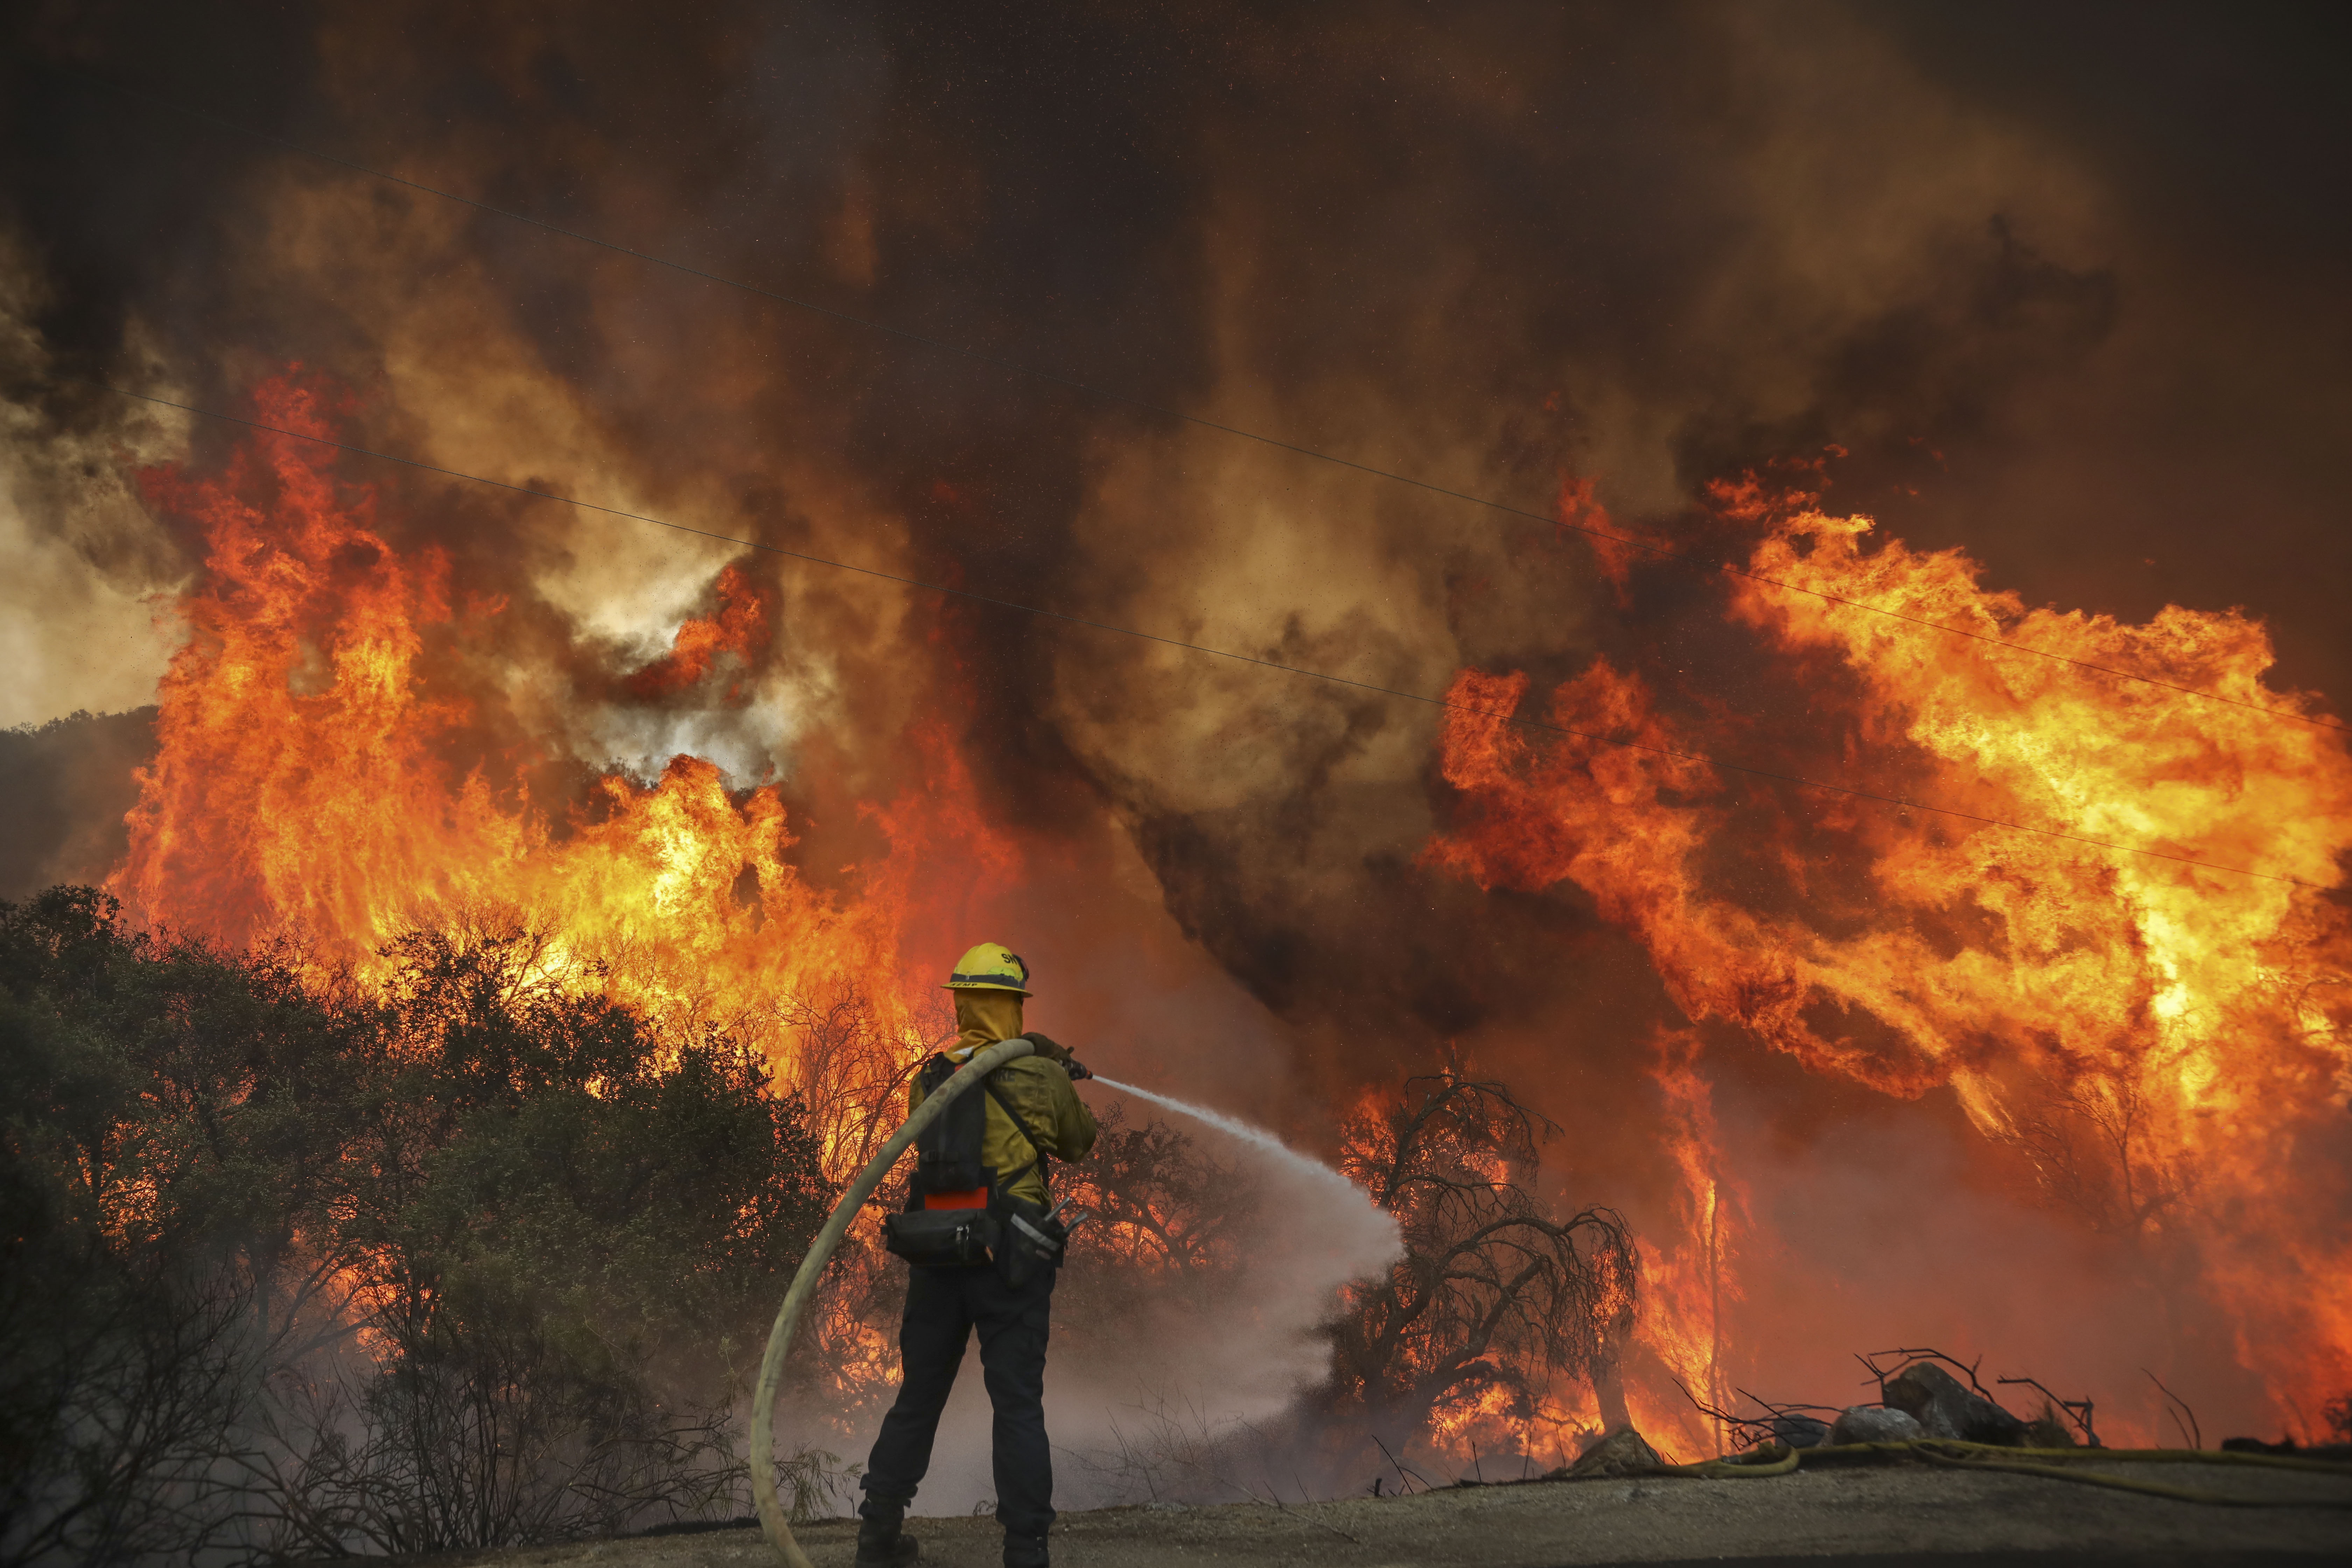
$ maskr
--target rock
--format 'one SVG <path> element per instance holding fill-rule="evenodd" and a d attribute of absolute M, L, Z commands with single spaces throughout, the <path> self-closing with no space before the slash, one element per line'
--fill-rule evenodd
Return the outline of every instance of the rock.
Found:
<path fill-rule="evenodd" d="M 1638 1431 L 1629 1426 L 1611 1432 L 1585 1450 L 1575 1462 L 1559 1474 L 1570 1479 L 1634 1476 L 1652 1473 L 1662 1468 L 1662 1459 Z"/>
<path fill-rule="evenodd" d="M 1811 1415 L 1794 1413 L 1775 1415 L 1769 1427 L 1773 1439 L 1792 1448 L 1806 1448 L 1819 1446 L 1827 1440 L 1831 1429 L 1829 1425 Z"/>
<path fill-rule="evenodd" d="M 1929 1436 L 2013 1447 L 2026 1446 L 2031 1434 L 2027 1424 L 1997 1405 L 1969 1389 L 1937 1364 L 1925 1361 L 1912 1363 L 1884 1385 L 1885 1404 L 1912 1415 Z"/>
<path fill-rule="evenodd" d="M 1834 1446 L 1851 1443 L 1903 1442 L 1915 1441 L 1928 1435 L 1918 1421 L 1905 1411 L 1880 1405 L 1856 1405 L 1843 1410 L 1831 1428 L 1829 1442 Z"/>

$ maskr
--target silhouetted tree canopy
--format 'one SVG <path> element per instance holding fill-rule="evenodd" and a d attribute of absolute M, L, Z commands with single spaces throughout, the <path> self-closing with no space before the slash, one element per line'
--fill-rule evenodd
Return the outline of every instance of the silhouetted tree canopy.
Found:
<path fill-rule="evenodd" d="M 289 943 L 240 952 L 121 928 L 112 900 L 86 888 L 0 906 L 0 1563 L 109 1562 L 232 1544 L 285 1556 L 496 1544 L 605 1531 L 636 1517 L 739 1506 L 724 1418 L 740 1367 L 833 1195 L 798 1101 L 771 1092 L 764 1062 L 719 1032 L 668 1040 L 520 922 L 488 920 L 394 940 L 381 988 L 318 970 Z"/>

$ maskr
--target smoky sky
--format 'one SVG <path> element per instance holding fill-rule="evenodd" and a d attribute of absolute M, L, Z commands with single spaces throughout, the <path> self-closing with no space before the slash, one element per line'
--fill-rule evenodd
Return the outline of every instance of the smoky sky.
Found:
<path fill-rule="evenodd" d="M 1590 477 L 1617 525 L 1695 539 L 1706 481 L 1835 447 L 1829 497 L 1920 547 L 1964 546 L 2028 601 L 2143 618 L 2168 601 L 2265 616 L 2292 687 L 2352 689 L 2339 599 L 2352 564 L 2338 468 L 2351 426 L 2341 10 L 2126 5 L 565 6 L 544 11 L 409 3 L 366 8 L 30 5 L 9 23 L 0 204 L 15 269 L 6 384 L 26 546 L 131 596 L 184 580 L 192 543 L 95 473 L 104 454 L 221 451 L 234 431 L 169 424 L 85 384 L 128 381 L 227 408 L 290 361 L 352 388 L 354 438 L 570 493 L 601 493 L 972 590 L 1434 694 L 1465 664 L 1564 679 L 1598 653 L 1658 676 L 1673 700 L 1776 767 L 1837 768 L 1841 738 L 1805 730 L 1803 693 L 1765 679 L 1706 581 L 1643 570 L 1619 599 L 1581 547 L 1538 525 L 1168 418 L 1174 408 L 1549 514 L 1564 475 Z M 1531 1026 L 1567 1009 L 1602 1036 L 1660 1005 L 1641 957 L 1576 900 L 1477 894 L 1415 862 L 1446 812 L 1427 710 L 950 600 L 890 601 L 809 570 L 792 576 L 788 642 L 821 652 L 837 732 L 887 733 L 919 714 L 953 726 L 1003 819 L 1045 835 L 1107 819 L 1131 837 L 1181 928 L 1349 1075 L 1493 1024 Z M 383 488 L 394 542 L 439 541 L 462 580 L 514 595 L 508 652 L 559 671 L 557 697 L 484 720 L 555 731 L 628 651 L 542 580 L 593 581 L 617 534 L 412 473 L 351 473 Z M 963 349 L 960 355 L 716 286 L 292 153 L 272 136 Z M 923 764 L 877 738 L 790 773 L 817 821 L 809 864 L 839 861 L 858 830 L 843 803 Z M 59 655 L 56 713 L 84 705 Z M 1110 396 L 1005 370 L 1014 361 Z"/>

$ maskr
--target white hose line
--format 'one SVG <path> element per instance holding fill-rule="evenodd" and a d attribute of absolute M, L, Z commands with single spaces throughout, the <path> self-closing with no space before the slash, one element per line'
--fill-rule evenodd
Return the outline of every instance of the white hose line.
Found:
<path fill-rule="evenodd" d="M 843 1194 L 796 1273 L 772 1327 L 755 1388 L 750 1468 L 755 1506 L 764 1536 L 788 1568 L 814 1568 L 793 1536 L 774 1483 L 773 1405 L 796 1321 L 852 1221 L 897 1160 L 949 1103 L 1003 1063 L 1034 1052 L 1034 1044 L 1024 1036 L 985 1047 L 924 1100 L 897 1133 L 881 1147 Z"/>

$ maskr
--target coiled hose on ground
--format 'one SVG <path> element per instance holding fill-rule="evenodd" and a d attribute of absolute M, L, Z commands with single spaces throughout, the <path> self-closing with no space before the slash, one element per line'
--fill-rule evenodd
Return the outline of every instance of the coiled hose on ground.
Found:
<path fill-rule="evenodd" d="M 2019 1448 L 1933 1437 L 1904 1442 L 1855 1443 L 1797 1449 L 1775 1443 L 1735 1458 L 1660 1467 L 1659 1473 L 1712 1479 L 1771 1477 L 1790 1474 L 1802 1463 L 1853 1458 L 1914 1457 L 1944 1466 L 2041 1476 L 2180 1500 L 2225 1506 L 2352 1508 L 2352 1500 L 2259 1499 L 2096 1473 L 2074 1468 L 2087 1462 L 2196 1463 L 2262 1467 L 2331 1474 L 2352 1479 L 2352 1465 L 2291 1456 L 2194 1449 Z"/>
<path fill-rule="evenodd" d="M 755 1506 L 764 1536 L 788 1568 L 814 1568 L 793 1535 L 775 1486 L 773 1468 L 773 1406 L 785 1359 L 798 1318 L 850 1224 L 901 1154 L 948 1105 L 1003 1063 L 1034 1052 L 1033 1041 L 1018 1037 L 984 1048 L 929 1095 L 849 1184 L 812 1244 L 792 1282 L 772 1327 L 755 1388 L 750 1466 Z"/>

